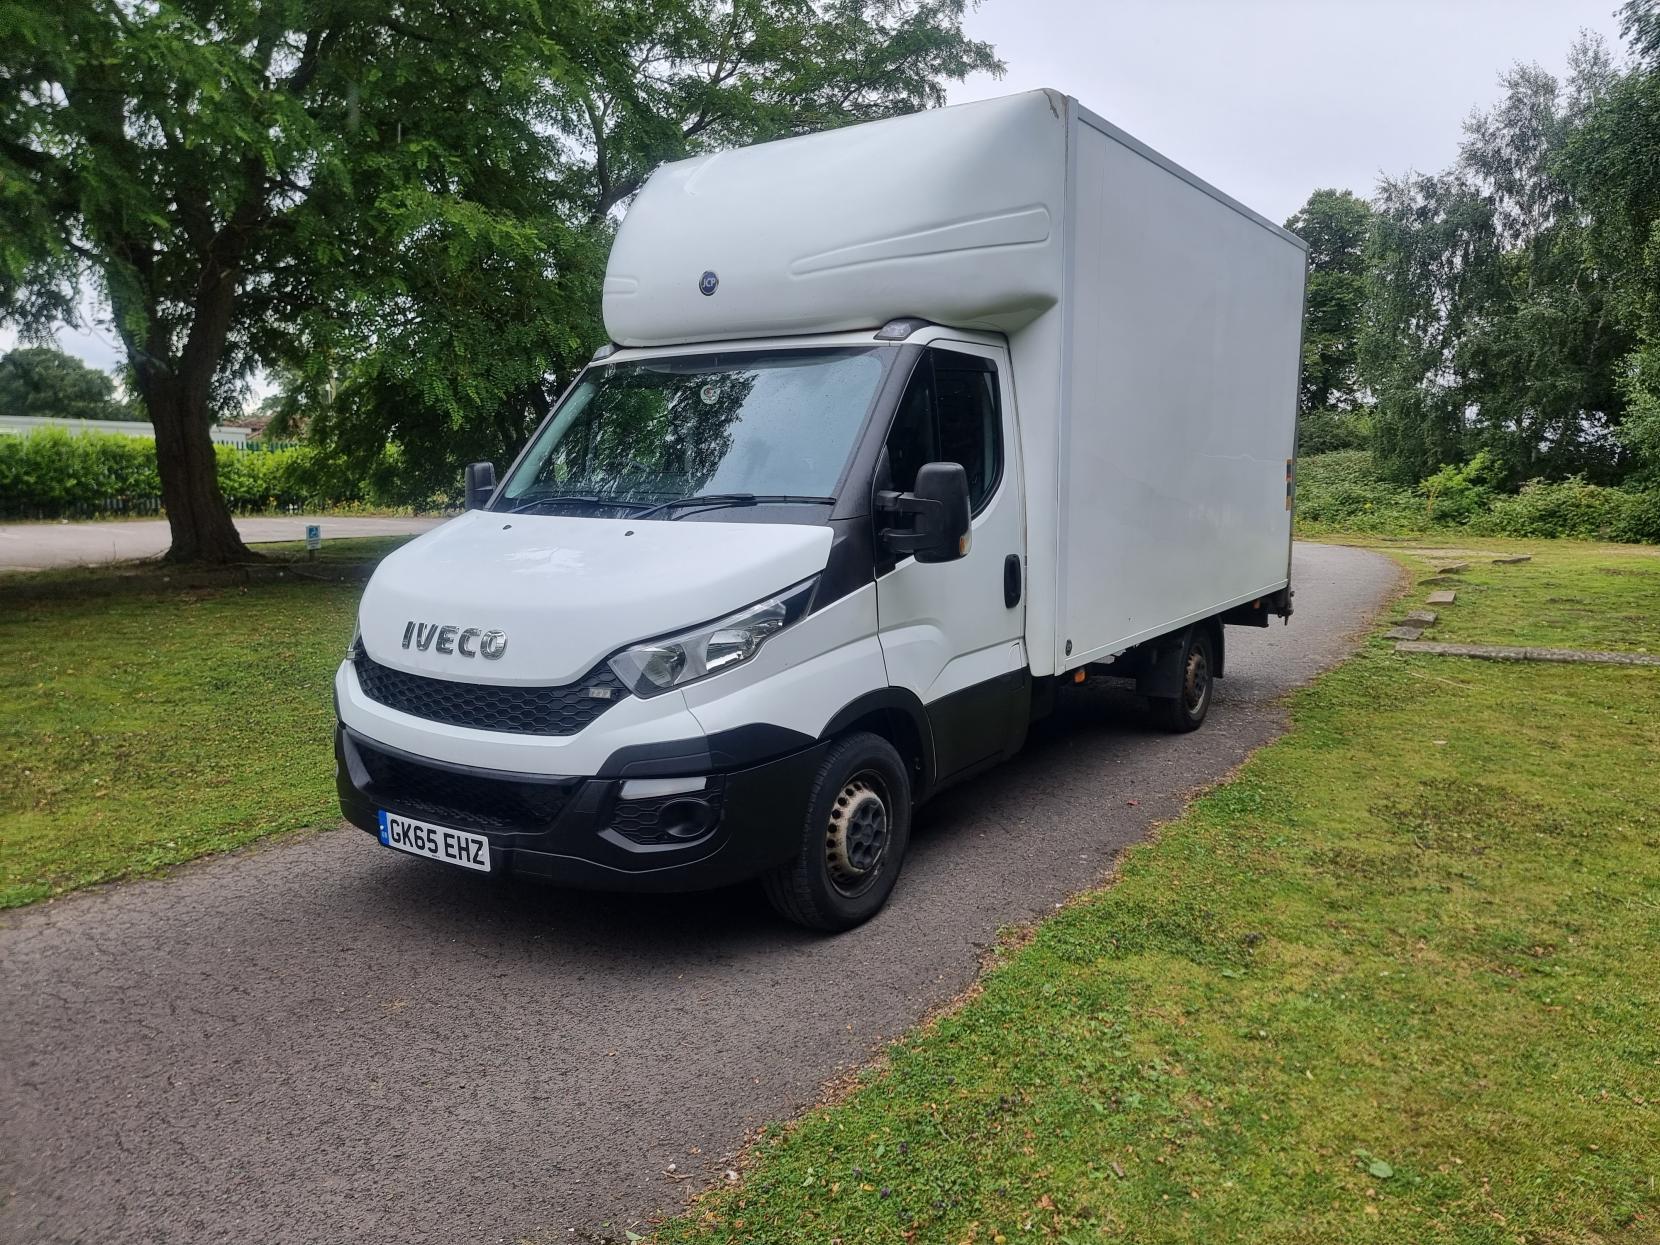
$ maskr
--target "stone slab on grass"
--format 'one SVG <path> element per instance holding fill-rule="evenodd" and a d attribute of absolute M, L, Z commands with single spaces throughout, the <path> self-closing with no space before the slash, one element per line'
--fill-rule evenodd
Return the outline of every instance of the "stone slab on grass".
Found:
<path fill-rule="evenodd" d="M 1461 573 L 1470 569 L 1470 562 L 1456 562 L 1436 567 L 1438 575 L 1445 575 Z"/>
<path fill-rule="evenodd" d="M 1452 590 L 1441 590 L 1429 594 L 1426 599 L 1426 603 L 1430 605 L 1449 605 L 1454 603 L 1456 598 L 1456 592 Z"/>
<path fill-rule="evenodd" d="M 1603 651 L 1442 643 L 1404 640 L 1396 645 L 1396 652 L 1477 658 L 1488 660 L 1577 664 L 1603 664 L 1660 668 L 1660 655 Z"/>
<path fill-rule="evenodd" d="M 1434 625 L 1438 617 L 1437 613 L 1431 610 L 1421 609 L 1412 611 L 1405 615 L 1401 621 L 1403 625 L 1413 625 L 1426 628 Z"/>
<path fill-rule="evenodd" d="M 1385 638 L 1401 641 L 1418 641 L 1423 633 L 1423 627 L 1403 624 L 1391 628 L 1385 634 Z"/>
<path fill-rule="evenodd" d="M 1492 559 L 1492 565 L 1510 565 L 1526 563 L 1531 561 L 1532 555 L 1524 554 L 1499 557 Z"/>

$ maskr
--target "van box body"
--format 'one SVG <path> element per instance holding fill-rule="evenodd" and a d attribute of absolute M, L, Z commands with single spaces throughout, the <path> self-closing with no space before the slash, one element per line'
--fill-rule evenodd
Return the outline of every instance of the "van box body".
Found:
<path fill-rule="evenodd" d="M 1017 390 L 1027 499 L 1028 553 L 1031 588 L 1026 641 L 1033 674 L 1063 673 L 1191 620 L 1270 594 L 1288 584 L 1292 518 L 1288 476 L 1294 456 L 1306 245 L 1061 94 L 1038 91 L 691 159 L 659 169 L 628 214 L 612 251 L 603 297 L 607 328 L 619 345 L 646 347 L 874 327 L 898 316 L 1006 333 Z M 714 296 L 698 293 L 703 271 L 719 274 Z"/>

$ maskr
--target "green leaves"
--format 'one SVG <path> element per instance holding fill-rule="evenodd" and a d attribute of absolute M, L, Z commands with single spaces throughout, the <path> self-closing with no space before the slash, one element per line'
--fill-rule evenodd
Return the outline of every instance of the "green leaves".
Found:
<path fill-rule="evenodd" d="M 126 347 L 138 391 L 200 432 L 215 407 L 239 405 L 257 371 L 293 385 L 318 445 L 363 472 L 385 467 L 390 444 L 414 474 L 404 488 L 417 496 L 452 484 L 463 461 L 508 458 L 603 336 L 598 295 L 615 215 L 661 160 L 942 103 L 945 82 L 1000 67 L 988 46 L 963 36 L 964 0 L 487 0 L 467 5 L 415 0 L 390 8 L 376 0 L 226 0 L 210 5 L 87 0 L 55 9 L 0 0 L 0 320 L 45 329 L 70 316 L 89 280 Z"/>
<path fill-rule="evenodd" d="M 142 419 L 143 415 L 130 404 L 116 400 L 112 377 L 57 349 L 46 347 L 18 347 L 0 358 L 0 414 L 67 419 L 108 420 Z"/>
<path fill-rule="evenodd" d="M 1365 246 L 1373 212 L 1369 204 L 1350 191 L 1316 190 L 1299 212 L 1286 222 L 1286 227 L 1310 244 L 1303 341 L 1301 414 L 1351 409 L 1358 396 L 1356 342 L 1364 301 Z M 1313 449 L 1350 448 L 1345 444 L 1323 444 Z"/>
<path fill-rule="evenodd" d="M 454 135 L 413 124 L 370 171 L 379 186 L 370 194 L 363 172 L 355 178 L 364 234 L 336 300 L 311 316 L 305 351 L 287 355 L 289 372 L 307 392 L 332 395 L 315 413 L 311 434 L 332 453 L 360 463 L 381 454 L 389 436 L 402 449 L 411 494 L 449 487 L 466 461 L 510 459 L 562 388 L 606 337 L 599 315 L 600 287 L 616 216 L 658 163 L 700 152 L 942 103 L 944 82 L 976 70 L 999 68 L 989 48 L 962 36 L 960 0 L 827 0 L 615 0 L 548 7 L 533 51 L 488 59 L 504 98 L 471 99 Z"/>
<path fill-rule="evenodd" d="M 1642 421 L 1655 374 L 1644 365 L 1643 341 L 1660 341 L 1660 265 L 1646 248 L 1660 212 L 1660 154 L 1653 117 L 1660 98 L 1660 69 L 1637 67 L 1618 73 L 1602 41 L 1586 35 L 1572 49 L 1565 81 L 1533 65 L 1517 65 L 1503 76 L 1504 94 L 1495 106 L 1468 119 L 1457 165 L 1442 174 L 1382 181 L 1367 250 L 1363 316 L 1358 345 L 1359 381 L 1376 398 L 1369 429 L 1380 466 L 1395 482 L 1407 485 L 1485 450 L 1507 490 L 1526 480 L 1584 475 L 1595 483 L 1619 479 L 1645 460 L 1660 468 Z"/>

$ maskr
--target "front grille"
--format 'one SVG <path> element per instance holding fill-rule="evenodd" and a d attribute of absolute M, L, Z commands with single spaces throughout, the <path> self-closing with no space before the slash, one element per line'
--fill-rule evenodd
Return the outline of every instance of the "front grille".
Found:
<path fill-rule="evenodd" d="M 563 779 L 547 783 L 490 778 L 443 769 L 380 751 L 358 740 L 356 750 L 370 778 L 370 795 L 411 816 L 425 818 L 441 823 L 484 830 L 533 830 L 545 827 L 558 816 L 582 779 Z"/>
<path fill-rule="evenodd" d="M 399 671 L 378 664 L 359 647 L 354 657 L 357 677 L 364 694 L 372 700 L 408 714 L 444 724 L 491 731 L 563 737 L 577 733 L 629 692 L 604 662 L 573 684 L 556 687 L 524 687 L 478 684 L 434 678 Z"/>

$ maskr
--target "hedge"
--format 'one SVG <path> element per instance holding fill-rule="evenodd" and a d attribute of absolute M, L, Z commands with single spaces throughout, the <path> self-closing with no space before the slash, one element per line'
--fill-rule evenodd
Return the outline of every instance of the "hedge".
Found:
<path fill-rule="evenodd" d="M 1379 478 L 1368 451 L 1354 450 L 1311 456 L 1298 462 L 1296 512 L 1299 529 L 1312 534 L 1329 530 L 1398 535 L 1459 530 L 1472 534 L 1539 538 L 1562 537 L 1637 543 L 1660 543 L 1660 491 L 1599 486 L 1578 477 L 1560 481 L 1533 480 L 1514 493 L 1502 492 L 1484 482 L 1481 462 L 1446 468 L 1415 488 L 1402 487 Z"/>
<path fill-rule="evenodd" d="M 101 433 L 75 434 L 49 427 L 26 435 L 0 434 L 0 518 L 60 518 L 159 513 L 160 487 L 152 439 Z M 254 451 L 221 445 L 215 447 L 220 485 L 232 509 L 245 512 L 289 508 L 319 508 L 366 500 L 364 487 L 335 464 L 325 461 L 312 446 Z"/>

